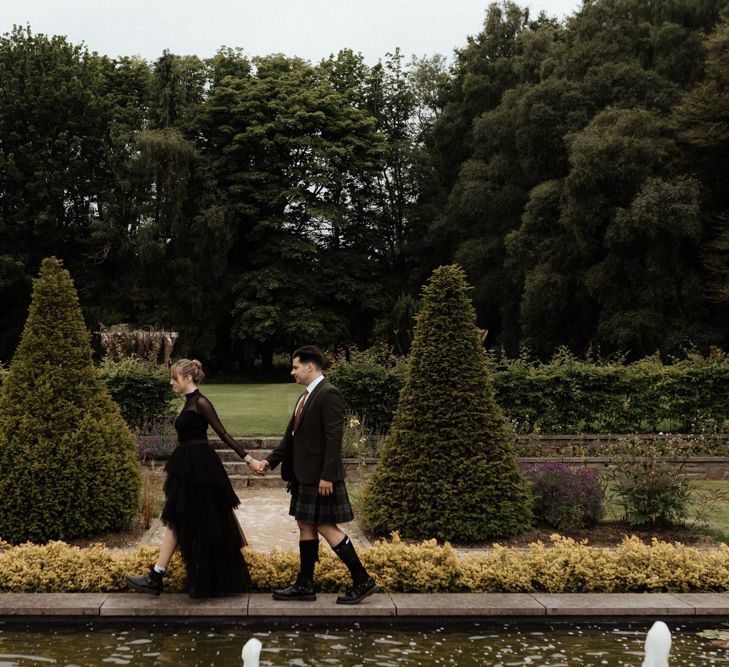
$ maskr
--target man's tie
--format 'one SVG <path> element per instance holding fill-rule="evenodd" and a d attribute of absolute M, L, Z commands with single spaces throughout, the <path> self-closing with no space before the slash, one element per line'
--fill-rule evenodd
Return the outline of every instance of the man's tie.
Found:
<path fill-rule="evenodd" d="M 308 395 L 308 390 L 305 391 L 298 405 L 297 405 L 294 417 L 294 423 L 293 430 L 295 431 L 298 427 L 300 420 L 304 404 Z"/>

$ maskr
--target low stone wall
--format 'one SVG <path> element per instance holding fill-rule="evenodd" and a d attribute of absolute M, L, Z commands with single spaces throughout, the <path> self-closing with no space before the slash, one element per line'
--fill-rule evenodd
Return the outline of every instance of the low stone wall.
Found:
<path fill-rule="evenodd" d="M 692 434 L 668 433 L 657 434 L 569 434 L 547 435 L 540 434 L 528 435 L 517 435 L 515 445 L 517 454 L 522 456 L 567 457 L 576 457 L 580 456 L 599 457 L 607 445 L 623 440 L 642 441 L 648 443 L 658 441 L 669 441 L 678 440 L 686 442 L 711 440 L 716 446 L 723 446 L 729 455 L 729 434 L 724 433 L 707 436 Z"/>
<path fill-rule="evenodd" d="M 729 457 L 692 457 L 685 460 L 674 460 L 675 465 L 683 465 L 685 471 L 690 478 L 700 480 L 729 480 Z M 576 466 L 586 466 L 597 469 L 604 469 L 612 466 L 612 459 L 608 457 L 520 457 L 516 459 L 521 463 L 534 464 L 557 461 Z M 377 467 L 377 458 L 366 458 L 364 459 L 344 459 L 347 482 L 356 482 L 361 481 Z"/>
<path fill-rule="evenodd" d="M 529 456 L 518 456 L 518 461 L 526 463 L 536 463 L 550 461 L 557 461 L 576 466 L 587 466 L 599 469 L 610 467 L 613 461 L 610 456 L 599 456 L 601 447 L 618 439 L 628 438 L 648 441 L 675 438 L 690 439 L 697 436 L 674 434 L 632 435 L 591 434 L 568 434 L 559 435 L 517 436 L 516 451 L 534 450 L 534 454 Z M 678 465 L 683 464 L 690 478 L 704 480 L 729 480 L 729 456 L 696 456 L 674 461 Z M 344 460 L 348 481 L 354 482 L 360 481 L 376 468 L 378 459 L 370 458 L 349 458 Z M 211 438 L 211 442 L 218 450 L 230 474 L 245 477 L 250 476 L 247 468 L 231 450 L 216 438 Z M 251 437 L 238 440 L 258 458 L 265 455 L 279 443 L 280 439 L 275 437 Z M 727 452 L 729 455 L 729 433 L 711 437 L 727 442 Z M 278 477 L 278 470 L 269 475 Z M 575 455 L 576 451 L 585 455 Z M 157 462 L 158 467 L 164 462 Z"/>

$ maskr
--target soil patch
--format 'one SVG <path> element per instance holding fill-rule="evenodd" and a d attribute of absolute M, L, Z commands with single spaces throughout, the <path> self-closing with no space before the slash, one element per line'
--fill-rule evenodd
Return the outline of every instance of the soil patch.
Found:
<path fill-rule="evenodd" d="M 91 537 L 62 540 L 69 545 L 84 548 L 89 547 L 95 544 L 100 544 L 109 549 L 130 549 L 135 548 L 146 531 L 142 525 L 141 521 L 134 524 L 129 530 L 117 532 L 111 532 L 99 534 Z"/>
<path fill-rule="evenodd" d="M 717 546 L 717 540 L 703 532 L 686 527 L 646 530 L 638 530 L 623 522 L 610 522 L 591 528 L 572 531 L 559 531 L 550 527 L 534 528 L 521 534 L 508 538 L 497 538 L 480 542 L 451 542 L 453 547 L 459 549 L 489 549 L 494 544 L 512 548 L 527 549 L 531 543 L 541 542 L 548 546 L 551 545 L 551 536 L 556 534 L 573 539 L 579 542 L 586 540 L 589 546 L 614 548 L 618 547 L 626 537 L 635 536 L 648 545 L 654 538 L 664 542 L 673 542 L 696 547 L 707 548 Z M 367 532 L 366 537 L 373 542 L 382 537 Z M 414 544 L 421 541 L 401 538 L 403 542 Z"/>
<path fill-rule="evenodd" d="M 589 545 L 599 547 L 618 547 L 626 537 L 635 536 L 648 545 L 654 538 L 664 542 L 678 542 L 689 546 L 709 547 L 718 544 L 715 539 L 704 533 L 691 528 L 679 527 L 668 529 L 640 530 L 633 528 L 628 523 L 617 522 L 601 524 L 593 528 L 562 532 L 549 527 L 541 528 L 536 528 L 514 537 L 494 540 L 503 546 L 526 548 L 532 543 L 540 541 L 546 544 L 551 544 L 551 535 L 558 533 L 563 536 L 571 538 L 579 542 L 587 540 Z"/>

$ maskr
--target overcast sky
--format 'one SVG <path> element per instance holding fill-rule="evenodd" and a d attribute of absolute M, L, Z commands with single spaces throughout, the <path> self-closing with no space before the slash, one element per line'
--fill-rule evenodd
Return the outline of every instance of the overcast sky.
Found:
<path fill-rule="evenodd" d="M 315 63 L 345 47 L 361 52 L 370 65 L 399 46 L 406 57 L 440 54 L 451 56 L 453 48 L 464 46 L 467 37 L 479 31 L 490 0 L 116 0 L 0 0 L 0 33 L 8 33 L 14 24 L 31 26 L 33 32 L 65 35 L 74 43 L 85 42 L 90 49 L 111 56 L 138 55 L 153 61 L 166 49 L 177 54 L 193 54 L 203 57 L 212 56 L 221 45 L 243 48 L 248 55 L 262 55 L 279 52 L 300 56 Z M 581 0 L 526 0 L 518 4 L 529 6 L 535 15 L 541 10 L 558 17 L 573 14 Z"/>

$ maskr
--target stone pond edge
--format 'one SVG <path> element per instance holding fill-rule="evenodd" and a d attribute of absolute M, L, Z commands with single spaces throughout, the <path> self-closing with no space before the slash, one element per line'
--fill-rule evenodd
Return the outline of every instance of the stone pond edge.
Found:
<path fill-rule="evenodd" d="M 654 619 L 720 617 L 729 618 L 729 593 L 512 593 L 443 593 L 439 594 L 379 593 L 354 606 L 335 604 L 336 594 L 320 594 L 316 602 L 276 602 L 266 593 L 254 593 L 228 597 L 197 600 L 182 594 L 164 594 L 158 597 L 129 593 L 0 593 L 0 621 L 29 620 L 172 620 L 187 622 L 205 620 L 305 619 L 332 620 L 351 618 L 364 621 L 368 619 L 451 620 L 488 619 L 558 620 L 562 618 L 580 618 L 591 621 L 614 620 L 621 618 Z"/>

